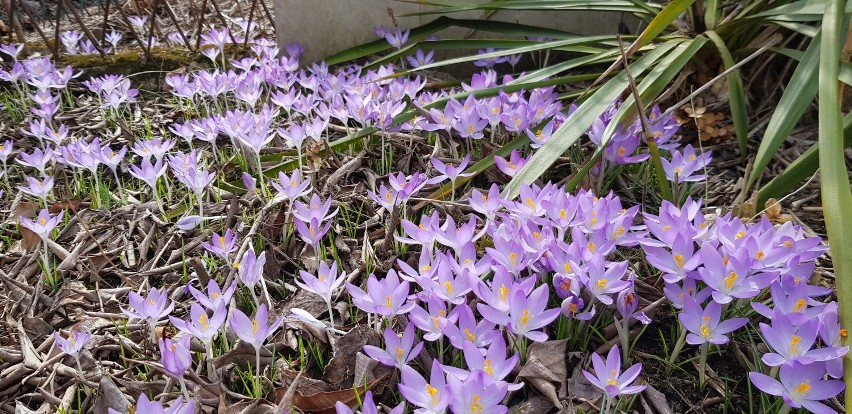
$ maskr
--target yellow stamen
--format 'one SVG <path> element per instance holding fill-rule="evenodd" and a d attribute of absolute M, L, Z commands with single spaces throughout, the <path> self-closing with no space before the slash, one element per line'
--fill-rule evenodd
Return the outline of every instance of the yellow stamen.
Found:
<path fill-rule="evenodd" d="M 404 351 L 403 350 L 401 347 L 397 346 L 395 349 L 396 358 L 398 359 L 402 359 Z"/>
<path fill-rule="evenodd" d="M 386 296 L 385 298 L 386 302 L 386 306 L 389 308 L 392 308 L 392 301 L 390 296 Z"/>
<path fill-rule="evenodd" d="M 617 385 L 616 377 L 617 375 L 617 371 L 615 370 L 611 370 L 610 374 L 610 378 L 607 381 L 607 385 L 609 385 L 613 386 Z"/>
<path fill-rule="evenodd" d="M 528 197 L 526 198 L 526 202 L 529 206 L 529 207 L 534 209 L 536 205 L 535 201 L 532 198 Z"/>
<path fill-rule="evenodd" d="M 449 281 L 445 281 L 444 284 L 448 295 L 452 295 L 453 291 L 453 286 L 451 282 Z"/>
<path fill-rule="evenodd" d="M 566 262 L 563 266 L 563 271 L 566 273 L 573 273 L 570 263 L 568 263 Z"/>
<path fill-rule="evenodd" d="M 501 302 L 506 302 L 508 297 L 509 290 L 504 283 L 500 288 L 498 292 Z"/>
<path fill-rule="evenodd" d="M 206 314 L 207 313 L 202 313 L 202 314 L 199 319 L 199 324 L 200 324 L 202 328 L 206 330 L 208 327 L 208 318 Z"/>
<path fill-rule="evenodd" d="M 253 321 L 252 319 L 252 330 L 253 334 L 256 334 L 258 332 L 259 328 L 258 322 L 255 318 Z"/>
<path fill-rule="evenodd" d="M 491 366 L 491 360 L 487 358 L 484 362 L 484 364 L 483 371 L 490 376 L 494 375 L 493 369 Z"/>
<path fill-rule="evenodd" d="M 736 234 L 735 239 L 739 239 L 745 236 L 746 235 L 745 231 L 741 231 Z"/>
<path fill-rule="evenodd" d="M 708 316 L 704 316 L 702 325 L 700 327 L 700 331 L 703 337 L 705 338 L 709 338 L 710 336 L 709 321 L 710 318 Z"/>
<path fill-rule="evenodd" d="M 469 408 L 469 411 L 478 414 L 483 412 L 484 408 L 479 402 L 481 398 L 479 395 L 475 395 L 473 398 Z"/>
<path fill-rule="evenodd" d="M 799 299 L 795 304 L 792 310 L 792 312 L 801 312 L 805 310 L 806 306 L 806 300 L 804 299 Z"/>
<path fill-rule="evenodd" d="M 440 397 L 438 393 L 438 390 L 429 384 L 426 384 L 425 388 L 427 393 L 430 395 L 432 402 L 433 405 L 437 405 L 440 401 Z"/>
<path fill-rule="evenodd" d="M 797 355 L 799 352 L 799 343 L 801 339 L 801 337 L 797 335 L 793 335 L 791 336 L 790 349 L 790 353 L 793 355 Z"/>
<path fill-rule="evenodd" d="M 468 328 L 464 328 L 466 329 L 463 329 L 463 333 L 464 333 L 467 340 L 471 342 L 477 341 L 476 340 L 477 338 L 475 334 L 471 332 Z"/>
<path fill-rule="evenodd" d="M 606 289 L 608 285 L 608 280 L 606 279 L 602 279 L 598 281 L 597 280 L 596 284 L 599 289 Z"/>
<path fill-rule="evenodd" d="M 671 226 L 669 225 L 664 225 L 662 228 L 663 232 L 668 231 L 671 229 Z"/>
<path fill-rule="evenodd" d="M 685 264 L 685 260 L 682 254 L 675 254 L 674 257 L 674 259 L 679 268 L 683 268 L 684 264 Z"/>
<path fill-rule="evenodd" d="M 594 252 L 596 248 L 596 244 L 593 242 L 589 242 L 587 246 L 587 247 L 590 252 Z"/>
<path fill-rule="evenodd" d="M 801 383 L 795 388 L 796 392 L 802 395 L 802 396 L 806 395 L 810 392 L 811 386 L 809 382 L 809 380 L 805 380 L 805 381 Z"/>
<path fill-rule="evenodd" d="M 219 238 L 219 243 L 221 248 L 224 249 L 225 247 L 225 237 L 221 236 Z"/>
<path fill-rule="evenodd" d="M 511 262 L 512 266 L 517 266 L 517 254 L 513 252 L 509 254 L 509 258 Z"/>
<path fill-rule="evenodd" d="M 723 279 L 725 285 L 728 290 L 732 289 L 733 285 L 736 281 L 738 278 L 738 276 L 736 272 L 731 271 L 728 276 Z"/>
<path fill-rule="evenodd" d="M 559 215 L 560 217 L 560 219 L 565 220 L 567 216 L 565 209 L 560 209 Z"/>
<path fill-rule="evenodd" d="M 524 309 L 524 310 L 520 319 L 520 321 L 522 325 L 526 325 L 532 316 L 528 309 Z"/>

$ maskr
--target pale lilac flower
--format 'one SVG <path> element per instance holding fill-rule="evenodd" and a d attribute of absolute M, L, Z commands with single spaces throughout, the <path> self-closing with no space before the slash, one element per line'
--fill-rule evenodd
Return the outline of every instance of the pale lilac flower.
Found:
<path fill-rule="evenodd" d="M 733 318 L 720 322 L 722 305 L 715 301 L 710 301 L 704 310 L 690 295 L 683 298 L 683 311 L 678 315 L 680 320 L 683 325 L 690 333 L 685 337 L 688 344 L 697 345 L 708 343 L 719 345 L 727 343 L 730 339 L 725 335 L 740 328 L 748 323 L 748 318 Z"/>
<path fill-rule="evenodd" d="M 369 345 L 364 345 L 364 352 L 373 359 L 385 365 L 394 366 L 400 369 L 419 355 L 423 347 L 423 343 L 419 342 L 415 345 L 415 334 L 414 325 L 409 323 L 400 338 L 392 329 L 388 328 L 384 329 L 384 335 L 385 349 Z"/>
<path fill-rule="evenodd" d="M 418 414 L 443 414 L 450 403 L 451 396 L 448 388 L 446 384 L 445 375 L 442 370 L 442 366 L 437 359 L 433 359 L 429 381 L 428 383 L 417 371 L 406 365 L 401 368 L 401 381 L 398 387 L 400 392 L 405 400 L 418 407 L 414 412 Z"/>
<path fill-rule="evenodd" d="M 190 399 L 189 398 L 185 404 L 183 402 L 183 397 L 178 397 L 166 411 L 161 403 L 149 401 L 145 393 L 141 392 L 137 400 L 136 413 L 143 414 L 193 414 L 195 411 L 195 401 Z M 108 408 L 108 414 L 121 414 L 121 413 L 111 408 Z"/>
<path fill-rule="evenodd" d="M 618 346 L 616 345 L 609 351 L 606 362 L 596 353 L 592 353 L 592 359 L 594 370 L 594 375 L 587 371 L 583 371 L 584 376 L 594 385 L 604 391 L 609 398 L 613 398 L 622 395 L 630 395 L 639 393 L 645 389 L 646 385 L 631 385 L 639 375 L 643 364 L 636 364 L 621 373 L 621 356 Z"/>
<path fill-rule="evenodd" d="M 795 363 L 781 366 L 779 374 L 780 381 L 766 375 L 756 372 L 750 372 L 749 377 L 752 383 L 759 389 L 768 394 L 781 397 L 788 406 L 795 408 L 804 408 L 815 414 L 837 414 L 834 410 L 819 401 L 830 399 L 844 390 L 845 386 L 842 381 L 832 380 L 824 380 L 825 366 L 821 363 L 803 364 Z"/>

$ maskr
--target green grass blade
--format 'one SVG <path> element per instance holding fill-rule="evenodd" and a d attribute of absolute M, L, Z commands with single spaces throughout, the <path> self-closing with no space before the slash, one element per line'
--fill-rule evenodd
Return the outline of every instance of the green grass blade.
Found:
<path fill-rule="evenodd" d="M 746 157 L 748 149 L 748 125 L 747 100 L 744 89 L 743 83 L 738 71 L 734 71 L 727 75 L 729 98 L 729 105 L 741 156 Z M 709 39 L 713 42 L 719 52 L 726 70 L 732 67 L 736 64 L 723 39 L 714 31 L 710 30 L 705 33 Z"/>
<path fill-rule="evenodd" d="M 767 126 L 756 154 L 753 166 L 747 185 L 750 189 L 754 184 L 801 117 L 811 104 L 817 92 L 817 88 L 821 34 L 819 32 L 814 38 L 796 68 Z"/>
<path fill-rule="evenodd" d="M 558 39 L 585 39 L 586 37 L 577 34 L 559 30 L 515 23 L 484 20 L 462 19 L 454 19 L 446 16 L 442 16 L 426 24 L 410 29 L 409 42 L 409 47 L 423 40 L 428 36 L 450 27 L 459 27 L 484 32 L 498 33 L 502 35 L 519 37 L 530 36 Z M 387 51 L 393 49 L 385 39 L 378 39 L 374 41 L 352 47 L 328 56 L 325 60 L 330 64 L 338 64 L 363 58 L 368 56 Z M 399 51 L 393 53 L 398 54 Z"/>
<path fill-rule="evenodd" d="M 706 0 L 704 5 L 705 9 L 704 22 L 707 29 L 711 30 L 715 28 L 718 20 L 718 16 L 720 12 L 718 5 L 718 0 Z"/>
<path fill-rule="evenodd" d="M 774 198 L 779 199 L 788 194 L 795 188 L 810 177 L 817 171 L 819 164 L 819 143 L 816 143 L 798 157 L 786 168 L 782 172 L 760 188 L 758 191 L 757 206 L 763 207 L 769 198 Z M 844 148 L 852 148 L 852 113 L 843 118 L 843 124 Z"/>
<path fill-rule="evenodd" d="M 801 0 L 789 4 L 785 4 L 756 14 L 751 17 L 764 18 L 769 17 L 782 19 L 790 21 L 817 21 L 822 19 L 827 2 L 831 4 L 840 2 L 837 0 Z M 852 0 L 848 0 L 845 2 L 845 13 L 852 13 Z"/>
<path fill-rule="evenodd" d="M 460 57 L 441 61 L 419 67 L 403 74 L 457 64 L 471 62 L 482 59 L 499 57 L 544 50 L 563 50 L 579 52 L 586 51 L 597 53 L 601 52 L 601 47 L 586 48 L 591 45 L 614 40 L 615 36 L 589 36 L 591 37 L 544 42 L 521 40 L 489 39 L 472 39 L 450 40 L 426 42 L 421 45 L 425 49 L 482 49 L 489 48 L 506 49 L 493 52 Z M 576 46 L 585 46 L 580 49 Z"/>
<path fill-rule="evenodd" d="M 841 326 L 846 327 L 852 326 L 852 247 L 852 218 L 849 214 L 852 210 L 852 193 L 845 160 L 840 101 L 840 87 L 838 81 L 841 51 L 841 43 L 838 39 L 847 39 L 843 24 L 847 20 L 844 15 L 843 4 L 837 1 L 830 1 L 826 7 L 821 30 L 823 36 L 821 40 L 819 79 L 819 141 L 823 150 L 819 152 L 822 203 L 832 259 Z M 848 384 L 852 383 L 852 357 L 848 354 L 843 357 L 844 373 L 844 382 Z M 845 389 L 845 406 L 847 413 L 852 409 L 852 387 Z M 842 345 L 848 346 L 850 341 L 847 335 L 841 339 Z"/>
<path fill-rule="evenodd" d="M 549 140 L 540 148 L 534 154 L 529 161 L 510 182 L 504 191 L 510 198 L 516 196 L 521 185 L 530 184 L 540 177 L 553 163 L 561 155 L 583 135 L 597 118 L 624 92 L 628 85 L 626 73 L 622 71 L 611 79 L 579 106 L 553 134 Z M 670 50 L 683 42 L 682 40 L 671 40 L 661 45 L 639 59 L 630 66 L 632 74 L 638 77 L 666 55 Z"/>
<path fill-rule="evenodd" d="M 384 39 L 377 39 L 377 40 L 363 44 L 338 52 L 327 57 L 325 60 L 328 64 L 333 65 L 356 60 L 391 49 L 390 44 Z M 409 42 L 415 42 L 429 35 L 452 26 L 455 20 L 447 17 L 439 17 L 433 21 L 421 26 L 411 29 L 409 37 Z"/>
<path fill-rule="evenodd" d="M 620 0 L 509 0 L 500 2 L 462 3 L 430 1 L 420 0 L 421 4 L 439 7 L 432 10 L 406 14 L 402 17 L 454 13 L 475 10 L 508 10 L 512 11 L 523 10 L 541 10 L 548 11 L 571 10 L 586 10 L 620 12 L 626 12 L 644 16 L 651 15 L 647 7 L 640 7 L 630 1 Z"/>

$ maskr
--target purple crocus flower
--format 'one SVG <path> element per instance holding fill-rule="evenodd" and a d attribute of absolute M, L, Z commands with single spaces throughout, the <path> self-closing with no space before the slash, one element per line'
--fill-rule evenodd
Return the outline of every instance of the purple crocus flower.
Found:
<path fill-rule="evenodd" d="M 440 225 L 440 217 L 436 210 L 431 216 L 423 215 L 421 218 L 420 226 L 408 220 L 402 219 L 401 226 L 405 233 L 408 237 L 401 236 L 396 234 L 394 236 L 396 240 L 404 244 L 421 245 L 423 249 L 431 254 L 433 250 L 434 240 L 434 228 Z"/>
<path fill-rule="evenodd" d="M 391 366 L 395 366 L 400 369 L 419 355 L 423 347 L 423 343 L 421 342 L 414 344 L 416 337 L 413 323 L 409 323 L 406 327 L 401 338 L 389 327 L 384 330 L 385 349 L 369 345 L 364 345 L 364 352 L 373 359 L 385 365 Z"/>
<path fill-rule="evenodd" d="M 361 408 L 361 414 L 378 414 L 378 408 L 374 402 L 371 390 L 367 392 L 364 397 Z M 338 401 L 335 406 L 336 414 L 354 414 L 352 409 L 342 402 Z M 405 403 L 401 403 L 389 411 L 388 414 L 403 414 Z"/>
<path fill-rule="evenodd" d="M 221 237 L 218 233 L 214 232 L 211 238 L 210 242 L 201 242 L 201 246 L 210 252 L 220 257 L 229 264 L 231 263 L 230 255 L 236 248 L 237 235 L 230 229 L 226 229 L 225 233 Z"/>
<path fill-rule="evenodd" d="M 145 393 L 144 392 L 139 395 L 137 400 L 136 411 L 137 413 L 154 414 L 193 414 L 195 411 L 195 401 L 188 399 L 184 405 L 183 401 L 183 397 L 178 397 L 171 405 L 168 409 L 164 409 L 161 403 L 149 401 Z M 111 408 L 108 408 L 108 414 L 121 414 L 121 413 Z"/>
<path fill-rule="evenodd" d="M 646 385 L 631 385 L 639 375 L 643 364 L 636 364 L 621 373 L 621 356 L 618 346 L 616 345 L 609 351 L 606 362 L 596 353 L 592 353 L 592 361 L 595 373 L 593 374 L 587 371 L 583 371 L 584 376 L 594 385 L 604 391 L 609 398 L 613 398 L 622 395 L 626 395 L 637 394 L 645 389 Z"/>
<path fill-rule="evenodd" d="M 547 341 L 547 334 L 538 330 L 548 325 L 560 315 L 560 308 L 546 309 L 548 300 L 548 285 L 541 285 L 527 296 L 523 290 L 519 288 L 512 289 L 509 298 L 509 311 L 507 315 L 487 305 L 479 306 L 478 308 L 483 317 L 497 324 L 505 326 L 513 333 L 524 336 L 536 342 Z"/>
<path fill-rule="evenodd" d="M 488 220 L 492 220 L 496 217 L 496 213 L 501 206 L 500 187 L 495 183 L 493 183 L 490 188 L 487 194 L 482 194 L 476 189 L 472 190 L 468 202 L 471 208 L 484 215 Z"/>
<path fill-rule="evenodd" d="M 31 154 L 27 153 L 21 152 L 16 160 L 19 164 L 37 169 L 45 177 L 45 171 L 48 163 L 53 157 L 53 153 L 50 151 L 43 151 L 36 147 Z"/>
<path fill-rule="evenodd" d="M 46 244 L 46 242 L 54 228 L 58 225 L 62 218 L 62 214 L 58 214 L 52 217 L 47 209 L 42 209 L 34 221 L 29 220 L 22 216 L 20 218 L 21 225 L 30 230 L 39 236 L 42 242 Z"/>
<path fill-rule="evenodd" d="M 241 311 L 237 309 L 232 309 L 230 321 L 230 326 L 241 340 L 251 344 L 255 349 L 257 353 L 267 338 L 279 328 L 283 322 L 283 317 L 280 317 L 271 324 L 269 324 L 268 316 L 268 309 L 266 304 L 260 304 L 253 319 L 251 319 Z"/>
<path fill-rule="evenodd" d="M 498 156 L 494 156 L 494 163 L 497 168 L 505 174 L 513 178 L 527 163 L 527 159 L 523 158 L 517 150 L 513 150 L 507 159 Z"/>
<path fill-rule="evenodd" d="M 168 316 L 174 308 L 174 304 L 169 298 L 165 289 L 161 290 L 153 287 L 144 298 L 132 290 L 127 297 L 132 310 L 121 309 L 124 314 L 131 318 L 146 320 L 150 326 L 155 326 L 157 322 L 164 317 Z"/>
<path fill-rule="evenodd" d="M 385 317 L 390 317 L 395 315 L 408 313 L 415 305 L 415 303 L 407 301 L 410 289 L 410 285 L 408 281 L 401 281 L 396 271 L 391 269 L 385 278 L 380 281 L 372 273 L 368 278 L 366 292 L 358 287 L 348 283 L 345 284 L 352 298 L 353 303 L 360 309 L 369 313 L 376 313 Z"/>
<path fill-rule="evenodd" d="M 706 177 L 702 174 L 695 174 L 700 171 L 708 165 L 711 159 L 711 152 L 707 152 L 696 156 L 695 149 L 690 145 L 686 145 L 682 151 L 672 150 L 672 157 L 671 161 L 664 158 L 662 159 L 663 169 L 668 180 L 676 183 L 703 181 Z"/>
<path fill-rule="evenodd" d="M 285 196 L 291 203 L 298 198 L 311 192 L 311 177 L 302 178 L 301 170 L 294 170 L 290 176 L 288 176 L 283 172 L 279 172 L 278 177 L 278 181 L 272 181 L 272 186 L 281 194 Z"/>
<path fill-rule="evenodd" d="M 789 317 L 777 312 L 772 319 L 772 326 L 760 322 L 760 329 L 765 341 L 775 352 L 764 354 L 761 359 L 766 364 L 773 367 L 796 362 L 807 364 L 817 361 L 822 362 L 840 358 L 848 352 L 848 347 L 836 347 L 832 346 L 823 348 L 811 349 L 814 344 L 818 334 L 819 319 L 810 319 L 799 325 L 794 325 Z"/>
<path fill-rule="evenodd" d="M 401 368 L 401 381 L 398 387 L 400 392 L 405 400 L 418 407 L 414 412 L 420 414 L 443 414 L 450 403 L 451 396 L 446 383 L 445 375 L 440 364 L 437 359 L 433 359 L 429 382 L 428 382 L 414 369 L 406 365 Z"/>
<path fill-rule="evenodd" d="M 91 336 L 91 334 L 87 332 L 70 330 L 67 338 L 63 338 L 58 331 L 54 333 L 54 340 L 58 349 L 64 353 L 72 357 L 75 361 L 78 369 L 81 373 L 83 372 L 80 363 L 80 353 L 84 348 Z"/>
<path fill-rule="evenodd" d="M 462 249 L 467 243 L 476 241 L 485 233 L 486 229 L 484 228 L 480 231 L 476 233 L 477 221 L 476 216 L 472 216 L 468 222 L 456 227 L 456 223 L 452 217 L 448 216 L 445 222 L 442 226 L 434 229 L 436 241 L 445 246 L 453 249 L 457 254 L 461 254 Z"/>
<path fill-rule="evenodd" d="M 397 28 L 393 31 L 387 30 L 384 35 L 385 38 L 390 45 L 397 49 L 400 49 L 407 43 L 410 32 L 410 30 L 403 31 Z"/>
<path fill-rule="evenodd" d="M 294 224 L 297 231 L 302 240 L 307 244 L 311 245 L 314 251 L 318 251 L 319 245 L 323 237 L 331 228 L 332 221 L 328 221 L 324 223 L 320 220 L 316 218 L 312 218 L 308 223 L 297 219 Z"/>
<path fill-rule="evenodd" d="M 712 247 L 709 243 L 704 243 L 700 249 L 700 256 L 704 267 L 699 269 L 701 278 L 713 291 L 713 299 L 717 302 L 724 304 L 731 302 L 734 298 L 752 298 L 762 290 L 764 282 L 776 277 L 771 274 L 765 274 L 761 276 L 749 276 L 750 268 L 747 258 L 743 257 L 744 250 L 738 251 L 724 260 L 716 248 Z"/>
<path fill-rule="evenodd" d="M 687 272 L 695 270 L 702 261 L 701 255 L 695 253 L 693 240 L 684 233 L 677 229 L 677 235 L 674 240 L 671 251 L 662 247 L 643 245 L 646 255 L 646 259 L 650 264 L 663 272 L 664 280 L 668 283 L 675 283 L 686 277 Z"/>
<path fill-rule="evenodd" d="M 578 276 L 579 280 L 584 281 L 588 289 L 594 296 L 598 300 L 607 305 L 613 304 L 613 299 L 609 295 L 617 293 L 629 287 L 631 283 L 623 279 L 629 263 L 625 262 L 610 263 L 610 267 L 606 268 L 603 257 L 596 254 L 588 264 L 587 270 L 577 264 L 572 262 L 571 266 L 575 271 Z"/>
<path fill-rule="evenodd" d="M 470 154 L 467 154 L 458 165 L 454 166 L 445 163 L 436 158 L 431 158 L 431 165 L 441 174 L 434 178 L 432 182 L 440 182 L 446 179 L 449 179 L 454 182 L 459 177 L 464 177 L 472 175 L 471 173 L 462 173 L 467 166 L 470 160 Z"/>
<path fill-rule="evenodd" d="M 429 311 L 416 304 L 409 313 L 409 319 L 411 323 L 423 332 L 423 338 L 428 341 L 434 341 L 439 339 L 444 336 L 442 326 L 447 323 L 454 324 L 458 317 L 458 311 L 448 316 L 446 303 L 435 295 L 431 293 L 424 301 Z"/>
<path fill-rule="evenodd" d="M 191 294 L 201 305 L 210 310 L 217 310 L 221 304 L 228 304 L 236 289 L 237 285 L 237 281 L 235 281 L 223 292 L 215 280 L 211 279 L 207 285 L 207 294 L 202 293 L 202 292 L 190 285 L 187 287 Z"/>
<path fill-rule="evenodd" d="M 157 160 L 155 164 L 152 164 L 148 158 L 143 158 L 139 166 L 131 165 L 129 171 L 131 175 L 145 182 L 156 192 L 156 183 L 159 177 L 160 177 L 166 172 L 167 166 L 161 160 Z"/>
<path fill-rule="evenodd" d="M 472 343 L 475 347 L 479 348 L 487 346 L 495 340 L 495 338 L 501 335 L 499 331 L 495 329 L 495 322 L 485 318 L 479 320 L 475 317 L 471 308 L 465 303 L 455 308 L 448 319 L 444 321 L 439 321 L 443 333 L 450 341 L 453 346 L 458 349 L 464 349 L 464 344 L 468 342 Z M 454 323 L 457 317 L 458 324 Z"/>
<path fill-rule="evenodd" d="M 263 279 L 264 268 L 266 263 L 266 251 L 262 252 L 258 256 L 251 246 L 244 254 L 240 262 L 233 264 L 238 270 L 239 280 L 248 288 L 255 302 L 258 303 L 257 297 L 254 291 L 256 284 L 260 282 L 266 296 L 268 298 L 266 291 L 265 283 Z"/>
<path fill-rule="evenodd" d="M 837 347 L 841 346 L 841 338 L 847 336 L 846 330 L 840 327 L 837 303 L 831 301 L 824 309 L 820 317 L 820 326 L 819 330 L 820 336 L 824 344 L 833 347 Z M 835 378 L 840 378 L 843 374 L 843 362 L 841 358 L 826 361 L 826 369 L 829 375 Z"/>
<path fill-rule="evenodd" d="M 333 261 L 330 266 L 325 261 L 320 261 L 317 276 L 304 271 L 300 271 L 301 280 L 296 280 L 295 283 L 305 290 L 313 293 L 321 297 L 326 304 L 328 309 L 331 327 L 334 328 L 334 321 L 332 305 L 332 297 L 335 291 L 345 281 L 344 274 L 338 275 L 338 266 L 336 261 Z"/>
<path fill-rule="evenodd" d="M 164 338 L 159 341 L 159 347 L 163 365 L 166 371 L 175 377 L 182 381 L 184 373 L 192 367 L 192 359 L 190 351 L 190 336 L 183 336 L 176 340 L 173 340 L 168 338 Z"/>
<path fill-rule="evenodd" d="M 710 301 L 706 308 L 702 309 L 693 297 L 689 296 L 685 296 L 683 300 L 683 312 L 679 314 L 679 319 L 683 325 L 690 333 L 685 337 L 688 344 L 697 345 L 708 343 L 719 345 L 727 343 L 730 339 L 725 335 L 740 328 L 748 323 L 748 318 L 733 318 L 720 322 L 722 305 L 715 301 Z"/>
<path fill-rule="evenodd" d="M 418 68 L 429 64 L 434 62 L 434 51 L 430 50 L 427 54 L 421 49 L 417 49 L 414 56 L 407 56 L 406 58 L 412 68 Z"/>
<path fill-rule="evenodd" d="M 484 371 L 476 371 L 463 380 L 459 379 L 452 375 L 447 376 L 448 387 L 452 397 L 450 407 L 452 412 L 458 414 L 480 414 L 484 413 L 495 414 L 504 414 L 509 410 L 501 403 L 509 388 L 505 382 L 500 383 L 493 381 Z"/>
<path fill-rule="evenodd" d="M 508 391 L 516 391 L 523 388 L 523 383 L 514 383 L 510 384 L 503 380 L 512 372 L 519 360 L 518 354 L 515 354 L 510 357 L 506 357 L 506 346 L 505 341 L 501 335 L 498 335 L 486 351 L 469 342 L 465 342 L 463 352 L 468 370 L 445 366 L 444 369 L 448 374 L 453 375 L 462 380 L 468 377 L 472 372 L 481 371 L 488 375 L 493 381 L 507 384 Z"/>
<path fill-rule="evenodd" d="M 226 319 L 227 315 L 226 303 L 220 303 L 211 316 L 208 315 L 207 311 L 197 303 L 193 303 L 190 309 L 190 320 L 186 321 L 170 316 L 169 318 L 174 326 L 184 333 L 194 336 L 203 343 L 206 347 L 211 345 L 213 340 L 218 334 Z"/>
<path fill-rule="evenodd" d="M 834 410 L 819 401 L 832 398 L 844 390 L 845 386 L 842 381 L 832 380 L 824 380 L 825 366 L 821 363 L 804 364 L 798 363 L 781 366 L 779 374 L 780 381 L 766 375 L 756 372 L 750 372 L 749 377 L 752 383 L 759 389 L 768 394 L 781 397 L 788 406 L 795 408 L 804 408 L 815 414 L 837 414 Z"/>
<path fill-rule="evenodd" d="M 332 201 L 331 197 L 327 198 L 324 203 L 317 194 L 313 194 L 309 203 L 306 204 L 296 200 L 294 203 L 293 215 L 299 220 L 308 223 L 313 219 L 317 219 L 321 222 L 328 220 L 336 215 L 339 209 L 336 209 L 330 213 L 329 212 Z"/>

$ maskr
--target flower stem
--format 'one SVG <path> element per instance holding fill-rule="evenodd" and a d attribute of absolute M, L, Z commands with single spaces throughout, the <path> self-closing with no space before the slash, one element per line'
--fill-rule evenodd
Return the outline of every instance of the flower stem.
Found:
<path fill-rule="evenodd" d="M 260 377 L 260 347 L 255 348 L 256 352 L 256 359 L 255 392 L 255 397 L 260 398 L 262 391 L 261 387 L 262 383 Z"/>
<path fill-rule="evenodd" d="M 791 407 L 788 405 L 787 404 L 783 404 L 781 408 L 779 409 L 778 414 L 787 414 L 791 412 Z"/>
<path fill-rule="evenodd" d="M 267 197 L 268 193 L 266 187 L 265 180 L 262 169 L 260 155 L 257 151 L 256 155 L 258 174 L 258 180 L 260 181 L 262 194 L 262 199 Z"/>
<path fill-rule="evenodd" d="M 679 355 L 683 348 L 687 334 L 686 330 L 683 326 L 679 325 L 680 330 L 680 334 L 670 357 L 668 361 L 670 365 L 674 364 L 678 359 Z M 667 371 L 670 370 L 670 367 L 667 367 Z"/>
<path fill-rule="evenodd" d="M 709 343 L 703 343 L 699 349 L 699 388 L 703 391 L 706 385 L 707 378 L 706 373 L 706 366 Z"/>
<path fill-rule="evenodd" d="M 629 340 L 629 331 L 628 320 L 629 319 L 625 318 L 621 320 L 615 320 L 614 322 L 621 344 L 622 359 L 624 366 L 629 365 L 629 349 L 630 345 Z"/>
<path fill-rule="evenodd" d="M 335 326 L 334 323 L 333 311 L 331 303 L 331 301 L 328 301 L 326 302 L 329 314 L 330 324 L 332 330 L 333 330 Z"/>
<path fill-rule="evenodd" d="M 211 382 L 218 382 L 218 374 L 215 367 L 213 360 L 214 356 L 212 346 L 212 340 L 205 344 L 207 357 L 207 366 L 208 376 Z"/>
<path fill-rule="evenodd" d="M 186 387 L 185 379 L 181 376 L 179 379 L 180 387 L 181 387 L 181 391 L 184 397 L 187 402 L 191 400 L 188 391 Z"/>

